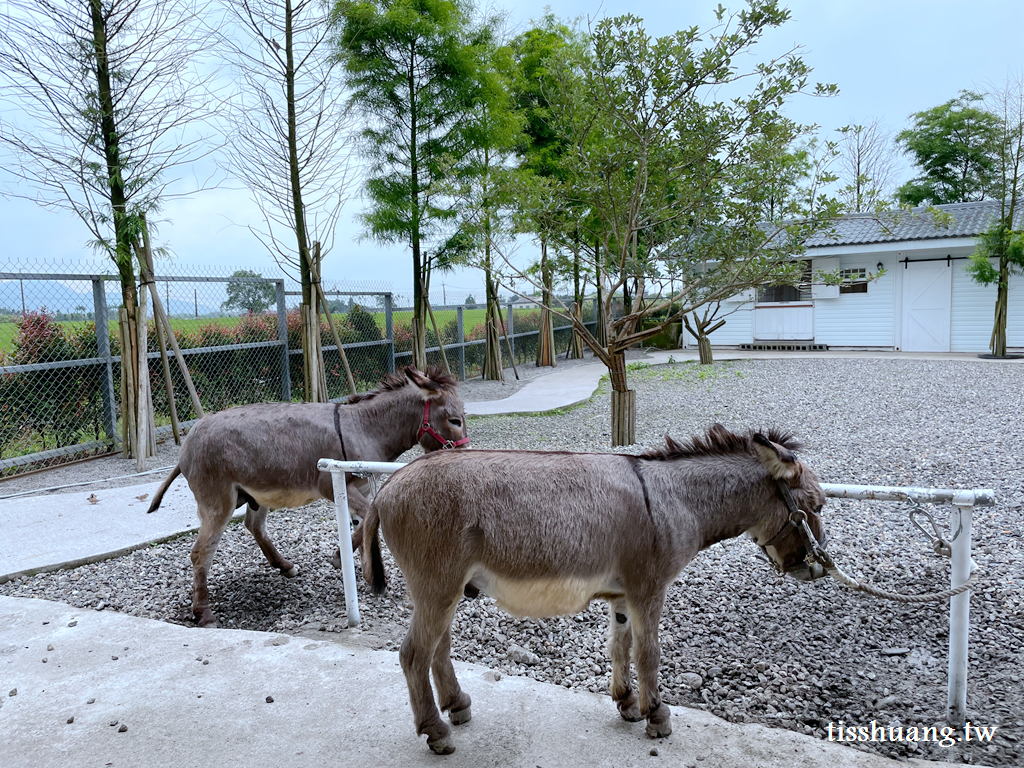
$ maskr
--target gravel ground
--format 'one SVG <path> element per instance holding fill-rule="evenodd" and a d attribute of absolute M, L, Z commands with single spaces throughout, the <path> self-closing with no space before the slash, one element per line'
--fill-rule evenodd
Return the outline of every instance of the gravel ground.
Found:
<path fill-rule="evenodd" d="M 634 370 L 629 377 L 637 392 L 637 452 L 659 445 L 665 433 L 684 439 L 718 421 L 735 430 L 772 425 L 791 430 L 808 445 L 800 454 L 827 483 L 995 489 L 998 505 L 975 512 L 974 557 L 985 573 L 972 597 L 968 708 L 972 724 L 998 728 L 994 740 L 944 747 L 929 743 L 869 743 L 856 745 L 882 754 L 988 765 L 1024 765 L 1024 614 L 1022 610 L 1024 486 L 1024 367 L 977 361 L 778 359 L 699 365 L 673 365 Z M 777 579 L 750 542 L 740 539 L 714 546 L 697 556 L 670 589 L 661 625 L 663 698 L 670 704 L 701 708 L 734 722 L 758 722 L 825 738 L 828 725 L 942 726 L 946 703 L 948 604 L 909 605 L 853 595 L 827 579 L 808 584 Z M 223 538 L 210 577 L 212 600 L 222 626 L 292 633 L 397 649 L 410 613 L 401 576 L 387 558 L 390 590 L 379 598 L 360 585 L 362 628 L 346 630 L 340 574 L 326 563 L 337 541 L 333 507 L 318 502 L 300 510 L 277 510 L 267 521 L 279 549 L 303 567 L 298 579 L 282 579 L 267 564 L 243 526 L 231 526 Z M 583 614 L 541 621 L 513 618 L 485 598 L 460 603 L 453 631 L 453 655 L 503 672 L 605 693 L 610 672 L 604 648 L 608 609 L 596 602 Z M 0 585 L 2 594 L 43 598 L 190 625 L 191 535 L 116 560 Z M 886 588 L 911 593 L 948 587 L 948 561 L 935 556 L 908 519 L 906 504 L 829 500 L 825 518 L 833 556 L 847 572 Z M 475 447 L 608 451 L 610 406 L 604 388 L 590 403 L 548 416 L 472 418 L 470 433 Z M 0 494 L 59 484 L 81 476 L 109 477 L 129 471 L 133 463 L 107 459 L 0 484 Z M 494 384 L 477 380 L 462 387 L 467 401 L 505 397 L 523 383 Z M 522 381 L 548 371 L 523 366 Z M 173 463 L 173 449 L 156 460 Z M 943 528 L 947 509 L 935 509 Z"/>

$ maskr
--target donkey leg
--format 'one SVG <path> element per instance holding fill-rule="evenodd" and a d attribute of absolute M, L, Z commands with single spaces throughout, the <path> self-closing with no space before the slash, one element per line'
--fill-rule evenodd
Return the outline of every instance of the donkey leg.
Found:
<path fill-rule="evenodd" d="M 436 705 L 430 683 L 429 674 L 435 654 L 442 638 L 449 629 L 457 601 L 449 602 L 442 606 L 437 606 L 436 601 L 418 600 L 413 596 L 414 610 L 409 629 L 399 653 L 402 669 L 405 674 L 418 736 L 426 734 L 428 747 L 437 754 L 451 754 L 455 749 L 450 737 L 451 730 L 448 724 L 443 721 Z"/>
<path fill-rule="evenodd" d="M 233 506 L 226 497 L 213 504 L 200 503 L 198 509 L 200 521 L 200 530 L 190 555 L 193 568 L 193 586 L 192 599 L 193 613 L 197 620 L 198 626 L 216 626 L 217 618 L 210 608 L 208 585 L 208 573 L 220 539 L 232 514 Z"/>
<path fill-rule="evenodd" d="M 299 571 L 298 567 L 281 555 L 268 536 L 266 528 L 266 517 L 270 507 L 262 504 L 257 510 L 253 510 L 251 506 L 247 507 L 244 525 L 251 533 L 264 554 L 270 565 L 278 569 L 282 575 L 290 578 L 296 576 Z"/>
<path fill-rule="evenodd" d="M 449 713 L 450 722 L 454 725 L 462 725 L 471 719 L 471 697 L 461 689 L 450 658 L 451 636 L 450 623 L 435 649 L 432 666 L 435 688 L 436 686 L 441 711 Z"/>
<path fill-rule="evenodd" d="M 666 737 L 672 733 L 670 708 L 661 701 L 658 683 L 660 659 L 660 646 L 658 636 L 658 626 L 662 610 L 664 592 L 638 603 L 631 603 L 631 609 L 634 659 L 636 664 L 639 694 L 639 711 L 647 720 L 646 733 L 653 738 Z"/>
<path fill-rule="evenodd" d="M 608 648 L 612 669 L 612 679 L 610 691 L 613 699 L 616 703 L 621 716 L 628 721 L 637 722 L 643 719 L 640 710 L 636 691 L 632 688 L 630 673 L 630 654 L 632 639 L 628 608 L 624 599 L 610 601 L 610 620 Z"/>

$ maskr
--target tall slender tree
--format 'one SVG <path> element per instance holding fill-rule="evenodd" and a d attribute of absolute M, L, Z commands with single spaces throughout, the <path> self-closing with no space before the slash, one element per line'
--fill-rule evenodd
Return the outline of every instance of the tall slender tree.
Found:
<path fill-rule="evenodd" d="M 352 185 L 351 148 L 354 140 L 351 116 L 344 103 L 344 91 L 333 70 L 336 63 L 330 39 L 329 12 L 319 0 L 240 0 L 226 4 L 234 23 L 223 37 L 223 48 L 237 76 L 237 92 L 233 95 L 227 129 L 229 140 L 228 169 L 245 183 L 262 211 L 265 226 L 254 232 L 282 268 L 298 277 L 302 287 L 304 371 L 306 401 L 328 399 L 320 342 L 318 291 L 320 267 L 313 262 L 315 253 L 323 260 L 332 247 L 336 225 Z"/>
<path fill-rule="evenodd" d="M 217 107 L 198 70 L 200 56 L 210 50 L 210 40 L 199 22 L 205 6 L 191 0 L 10 0 L 0 30 L 0 97 L 17 108 L 0 116 L 0 141 L 13 151 L 17 162 L 3 166 L 32 191 L 10 191 L 42 205 L 73 212 L 91 233 L 93 246 L 109 255 L 119 273 L 124 321 L 121 326 L 122 378 L 125 423 L 142 421 L 145 398 L 136 398 L 132 393 L 144 372 L 139 370 L 138 296 L 133 250 L 141 247 L 146 224 L 172 196 L 168 174 L 175 167 L 202 158 L 209 146 L 197 128 Z M 145 456 L 146 446 L 135 445 L 128 430 L 124 448 L 131 457 Z"/>
<path fill-rule="evenodd" d="M 500 337 L 505 328 L 501 313 L 491 250 L 493 242 L 506 240 L 514 236 L 516 228 L 509 175 L 515 172 L 512 162 L 522 135 L 524 115 L 515 102 L 513 85 L 518 75 L 512 49 L 501 41 L 502 18 L 495 17 L 483 20 L 477 33 L 476 93 L 471 100 L 463 125 L 467 148 L 459 192 L 460 228 L 471 235 L 477 261 L 484 272 L 486 302 L 485 351 L 482 375 L 485 379 L 504 380 Z"/>
<path fill-rule="evenodd" d="M 854 124 L 839 128 L 837 175 L 840 186 L 839 197 L 849 211 L 858 212 L 872 210 L 892 198 L 896 163 L 896 148 L 892 136 L 880 123 L 877 118 L 866 124 Z"/>
<path fill-rule="evenodd" d="M 1003 88 L 995 89 L 988 99 L 988 105 L 991 112 L 999 117 L 998 136 L 993 192 L 1000 205 L 998 218 L 983 236 L 967 267 L 967 271 L 979 284 L 996 286 L 993 328 L 989 348 L 995 357 L 1004 357 L 1007 353 L 1007 328 L 1010 275 L 1024 275 L 1024 72 L 1009 77 Z"/>
<path fill-rule="evenodd" d="M 550 119 L 550 95 L 554 87 L 548 65 L 557 58 L 563 61 L 577 60 L 587 55 L 584 38 L 548 12 L 537 26 L 519 35 L 513 43 L 521 75 L 515 84 L 516 98 L 525 119 L 525 128 L 520 145 L 520 169 L 536 179 L 535 194 L 528 197 L 532 205 L 522 206 L 527 229 L 539 239 L 541 253 L 538 274 L 541 291 L 541 323 L 536 362 L 538 366 L 555 366 L 554 333 L 552 309 L 553 286 L 562 249 L 571 241 L 576 257 L 574 269 L 575 304 L 580 304 L 579 273 L 579 232 L 573 221 L 579 216 L 564 188 L 567 177 L 565 155 L 569 147 L 566 137 L 556 131 Z"/>
<path fill-rule="evenodd" d="M 456 214 L 447 186 L 468 150 L 464 123 L 476 93 L 476 65 L 470 5 L 464 0 L 337 0 L 333 13 L 336 52 L 350 91 L 350 103 L 364 118 L 362 150 L 370 171 L 365 187 L 370 209 L 362 216 L 369 236 L 382 243 L 404 243 L 411 247 L 414 295 L 413 336 L 413 362 L 425 366 L 430 279 L 433 268 L 446 269 L 467 242 L 453 224 Z"/>

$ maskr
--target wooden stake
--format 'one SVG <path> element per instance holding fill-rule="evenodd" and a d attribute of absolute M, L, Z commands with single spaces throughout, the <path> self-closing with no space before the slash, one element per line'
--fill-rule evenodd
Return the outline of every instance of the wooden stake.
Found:
<path fill-rule="evenodd" d="M 509 353 L 511 365 L 516 379 L 519 380 L 518 372 L 516 366 L 513 351 L 508 333 L 508 323 L 502 323 L 502 327 L 503 333 Z M 510 307 L 509 311 L 511 315 L 513 310 Z"/>
<path fill-rule="evenodd" d="M 444 370 L 451 376 L 451 370 L 448 363 L 445 349 L 430 302 L 425 300 L 426 305 L 435 334 L 440 351 Z"/>
<path fill-rule="evenodd" d="M 147 407 L 150 403 L 149 396 L 147 320 L 146 313 L 147 302 L 144 288 L 138 292 L 138 302 L 136 308 L 136 335 L 138 370 L 136 381 L 137 392 L 136 401 L 138 405 L 136 452 L 137 469 L 140 473 L 146 469 L 146 459 L 150 452 L 150 434 L 149 425 L 152 415 L 151 408 Z"/>
<path fill-rule="evenodd" d="M 135 437 L 134 398 L 134 380 L 131 350 L 132 346 L 131 341 L 133 337 L 127 308 L 122 306 L 119 310 L 119 330 L 121 345 L 121 359 L 122 373 L 121 378 L 122 434 L 122 458 L 129 458 L 131 454 L 133 441 Z"/>
<path fill-rule="evenodd" d="M 635 390 L 622 391 L 612 390 L 611 397 L 612 437 L 612 446 L 619 446 L 632 445 L 635 441 Z"/>
<path fill-rule="evenodd" d="M 167 397 L 174 440 L 175 444 L 180 445 L 181 441 L 180 427 L 177 415 L 173 383 L 165 339 L 159 322 L 155 322 L 155 331 L 161 355 L 162 369 Z"/>
<path fill-rule="evenodd" d="M 198 395 L 165 311 L 163 307 L 153 280 L 153 265 L 148 233 L 148 228 L 143 226 L 143 246 L 139 261 L 143 266 L 144 278 L 149 285 L 151 294 L 154 300 L 154 314 L 157 320 L 164 328 L 185 382 L 197 418 L 202 418 L 205 414 Z M 136 249 L 138 254 L 138 247 L 136 243 Z"/>

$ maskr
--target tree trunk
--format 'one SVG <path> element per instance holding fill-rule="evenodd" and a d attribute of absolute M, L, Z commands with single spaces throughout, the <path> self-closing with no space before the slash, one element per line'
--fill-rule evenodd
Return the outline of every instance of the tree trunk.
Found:
<path fill-rule="evenodd" d="M 541 274 L 543 287 L 542 294 L 541 322 L 539 332 L 536 360 L 537 367 L 556 366 L 556 359 L 554 346 L 553 319 L 551 309 L 551 272 L 548 266 L 546 241 L 542 240 L 541 247 Z"/>
<path fill-rule="evenodd" d="M 1006 357 L 1007 338 L 1006 333 L 1007 323 L 1009 270 L 1008 259 L 1001 253 L 1000 258 L 1000 270 L 995 311 L 994 323 L 990 346 L 992 354 L 996 357 Z"/>
<path fill-rule="evenodd" d="M 699 360 L 702 365 L 713 365 L 713 357 L 710 339 L 710 334 L 725 324 L 725 318 L 721 319 L 712 326 L 714 314 L 709 317 L 706 312 L 704 317 L 699 316 L 694 311 L 692 327 L 687 315 L 682 316 L 685 329 L 698 341 Z"/>
<path fill-rule="evenodd" d="M 121 350 L 122 454 L 127 459 L 146 455 L 145 445 L 138 453 L 138 426 L 145 413 L 139 410 L 138 388 L 139 380 L 139 348 L 137 335 L 138 305 L 131 248 L 132 229 L 128 214 L 127 195 L 120 155 L 120 136 L 113 99 L 112 78 L 108 56 L 107 18 L 100 0 L 90 0 L 89 9 L 92 31 L 92 45 L 95 58 L 96 96 L 99 115 L 99 139 L 102 143 L 114 235 L 114 251 L 111 255 L 119 273 L 122 292 L 122 308 L 119 326 Z"/>
<path fill-rule="evenodd" d="M 303 260 L 303 302 L 300 306 L 301 335 L 303 354 L 303 368 L 306 402 L 329 402 L 323 358 L 319 318 L 320 314 L 320 297 L 312 278 L 312 274 L 320 275 L 319 262 L 319 248 L 315 246 L 313 252 L 305 251 L 306 256 Z"/>
<path fill-rule="evenodd" d="M 713 355 L 709 337 L 705 334 L 699 334 L 698 339 L 699 360 L 701 365 L 709 365 L 713 364 Z"/>
<path fill-rule="evenodd" d="M 573 316 L 582 323 L 583 311 L 583 298 L 580 280 L 580 262 L 578 232 L 574 244 L 573 276 L 574 280 L 574 299 Z M 573 330 L 565 359 L 582 359 L 584 355 L 584 345 L 582 336 L 575 330 Z"/>
<path fill-rule="evenodd" d="M 611 351 L 611 365 L 609 369 L 612 387 L 611 400 L 611 443 L 613 447 L 632 445 L 635 441 L 635 391 L 628 389 L 625 356 L 622 350 Z"/>
<path fill-rule="evenodd" d="M 502 354 L 500 345 L 503 326 L 497 292 L 493 280 L 488 256 L 485 262 L 486 303 L 485 328 L 485 349 L 482 373 L 482 379 L 489 380 L 504 381 Z"/>

